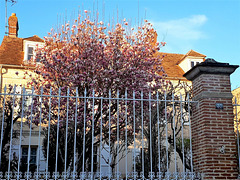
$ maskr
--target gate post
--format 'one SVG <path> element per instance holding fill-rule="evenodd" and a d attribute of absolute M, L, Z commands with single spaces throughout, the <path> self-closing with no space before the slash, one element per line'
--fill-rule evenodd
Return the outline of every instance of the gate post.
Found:
<path fill-rule="evenodd" d="M 197 105 L 193 107 L 193 116 L 191 121 L 192 139 L 193 166 L 195 171 L 203 174 L 203 179 L 237 179 L 238 174 L 237 165 L 237 157 L 236 140 L 234 130 L 234 123 L 231 88 L 230 79 L 230 75 L 239 67 L 236 65 L 230 65 L 227 63 L 219 63 L 212 59 L 207 59 L 206 61 L 197 65 L 183 75 L 188 79 L 192 81 L 193 93 L 193 101 L 199 101 Z"/>

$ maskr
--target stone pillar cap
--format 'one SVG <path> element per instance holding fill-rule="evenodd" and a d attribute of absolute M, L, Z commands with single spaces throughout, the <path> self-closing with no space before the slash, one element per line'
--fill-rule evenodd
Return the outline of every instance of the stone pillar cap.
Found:
<path fill-rule="evenodd" d="M 211 58 L 207 58 L 204 62 L 198 64 L 185 73 L 183 76 L 187 78 L 187 79 L 192 81 L 193 80 L 197 77 L 202 74 L 224 74 L 229 75 L 233 73 L 239 66 L 237 65 L 229 65 L 229 63 L 222 63 L 218 62 Z"/>

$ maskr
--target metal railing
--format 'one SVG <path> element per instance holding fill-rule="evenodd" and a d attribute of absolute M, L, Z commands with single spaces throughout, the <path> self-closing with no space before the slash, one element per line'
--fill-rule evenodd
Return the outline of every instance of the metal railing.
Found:
<path fill-rule="evenodd" d="M 240 178 L 240 139 L 239 135 L 240 123 L 239 124 L 240 116 L 240 104 L 238 104 L 237 99 L 237 97 L 234 97 L 234 101 L 233 105 L 234 109 L 234 130 L 236 134 L 237 154 L 238 152 L 237 156 L 238 154 L 238 178 Z"/>
<path fill-rule="evenodd" d="M 23 87 L 20 92 L 16 92 L 16 86 L 9 90 L 5 87 L 1 97 L 1 131 L 0 160 L 0 179 L 113 179 L 199 179 L 200 175 L 194 172 L 192 157 L 191 126 L 191 105 L 196 102 L 190 101 L 189 96 L 175 95 L 170 93 L 150 92 L 119 92 L 113 92 L 109 91 L 106 97 L 99 97 L 97 91 L 86 91 L 82 92 L 77 89 L 47 89 L 42 88 L 35 92 L 34 87 L 30 93 Z"/>

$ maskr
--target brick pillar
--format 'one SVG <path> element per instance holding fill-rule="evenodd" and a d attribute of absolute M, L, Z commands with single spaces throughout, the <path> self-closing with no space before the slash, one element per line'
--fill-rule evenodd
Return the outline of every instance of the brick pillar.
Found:
<path fill-rule="evenodd" d="M 230 65 L 227 63 L 219 63 L 211 59 L 207 59 L 206 61 L 194 67 L 184 75 L 187 79 L 192 81 L 194 100 L 200 102 L 195 106 L 193 108 L 193 115 L 191 123 L 192 133 L 193 166 L 195 171 L 203 174 L 203 179 L 237 179 L 238 174 L 237 165 L 237 153 L 234 129 L 233 111 L 230 78 L 230 74 L 233 73 L 238 66 Z"/>

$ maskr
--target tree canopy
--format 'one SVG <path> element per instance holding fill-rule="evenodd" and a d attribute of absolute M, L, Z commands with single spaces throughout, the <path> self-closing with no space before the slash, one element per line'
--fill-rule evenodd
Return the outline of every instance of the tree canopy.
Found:
<path fill-rule="evenodd" d="M 124 98 L 127 90 L 129 97 L 140 98 L 142 93 L 142 98 L 149 98 L 149 92 L 156 95 L 157 91 L 164 92 L 170 84 L 164 80 L 165 75 L 161 63 L 161 58 L 155 54 L 166 43 L 160 43 L 156 42 L 156 33 L 151 24 L 146 20 L 142 26 L 135 28 L 131 28 L 125 20 L 121 23 L 115 25 L 105 24 L 101 21 L 91 20 L 88 12 L 86 10 L 83 16 L 79 15 L 73 24 L 66 23 L 58 29 L 51 29 L 51 31 L 45 39 L 45 47 L 37 49 L 37 57 L 30 62 L 36 66 L 35 72 L 37 76 L 28 75 L 32 76 L 32 81 L 28 84 L 34 86 L 36 92 L 40 94 L 53 95 L 60 95 L 65 97 L 52 97 L 49 105 L 49 97 L 33 97 L 33 103 L 34 111 L 28 114 L 31 118 L 31 122 L 36 124 L 52 122 L 52 126 L 59 126 L 54 128 L 55 130 L 63 128 L 70 132 L 74 130 L 74 122 L 77 122 L 79 151 L 86 145 L 85 152 L 79 153 L 78 164 L 82 163 L 83 154 L 89 154 L 85 158 L 91 158 L 91 154 L 92 144 L 99 146 L 101 141 L 109 145 L 110 141 L 113 144 L 120 139 L 123 143 L 125 140 L 125 132 L 131 138 L 137 130 L 134 123 L 133 108 L 141 108 L 141 103 L 130 101 L 126 103 L 130 106 L 125 110 L 126 102 L 112 98 Z M 109 97 L 110 99 L 94 99 L 90 97 Z M 133 142 L 133 138 L 125 142 L 129 146 Z M 148 109 L 148 103 L 144 101 L 143 107 Z M 88 97 L 88 99 L 80 98 L 77 99 L 72 97 Z M 90 166 L 90 159 L 86 165 L 86 168 Z M 64 149 L 60 152 L 59 154 L 64 154 Z M 144 116 L 148 117 L 148 114 L 144 112 Z M 112 154 L 115 147 L 113 146 L 111 152 Z M 58 136 L 56 132 L 51 135 Z M 126 113 L 127 115 L 127 126 L 126 123 Z M 54 149 L 55 145 L 49 148 Z M 116 165 L 111 164 L 112 168 Z M 94 140 L 91 138 L 94 134 Z M 40 63 L 36 62 L 40 59 Z M 45 144 L 47 147 L 47 140 Z M 72 161 L 68 159 L 69 163 Z"/>

